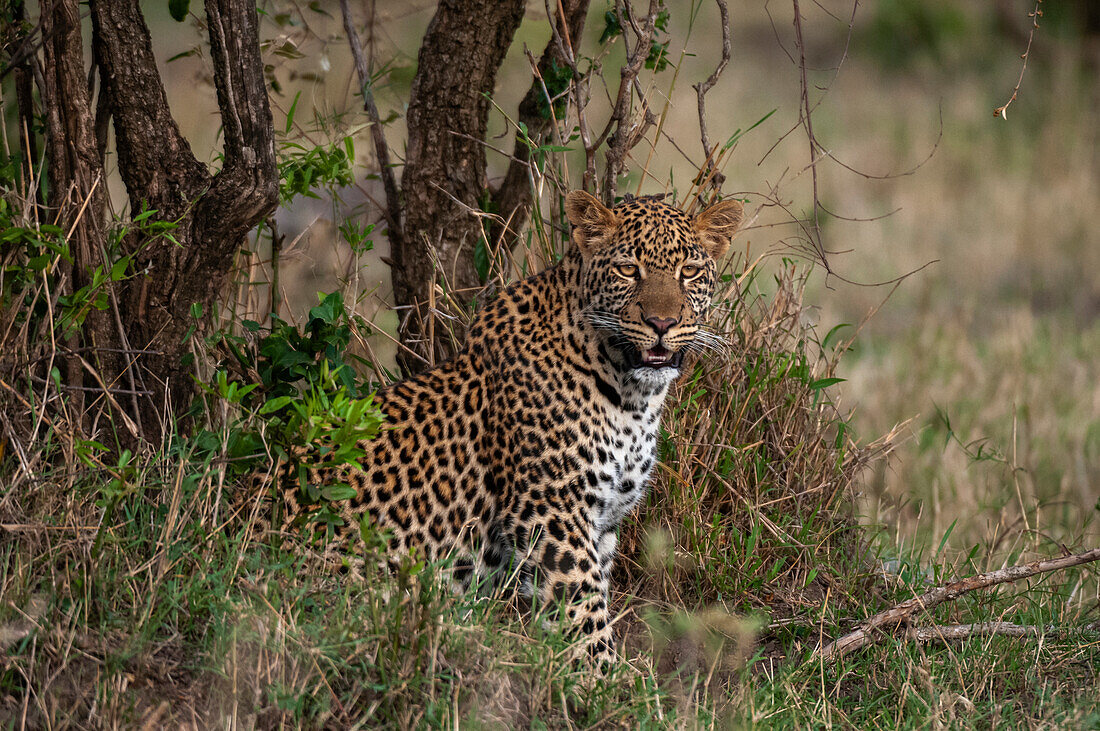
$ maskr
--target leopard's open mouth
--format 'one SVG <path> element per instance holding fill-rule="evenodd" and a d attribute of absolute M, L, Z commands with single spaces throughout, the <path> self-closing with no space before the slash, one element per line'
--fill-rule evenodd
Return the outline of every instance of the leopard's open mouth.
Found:
<path fill-rule="evenodd" d="M 669 350 L 662 345 L 658 344 L 652 348 L 645 350 L 640 350 L 631 346 L 627 355 L 628 364 L 633 368 L 647 368 L 658 369 L 667 367 L 674 368 L 679 368 L 683 359 L 683 350 L 674 352 Z"/>

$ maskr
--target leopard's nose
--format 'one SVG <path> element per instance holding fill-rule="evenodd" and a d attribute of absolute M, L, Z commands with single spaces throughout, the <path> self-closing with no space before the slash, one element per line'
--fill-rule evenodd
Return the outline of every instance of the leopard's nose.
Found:
<path fill-rule="evenodd" d="M 679 323 L 679 318 L 666 318 L 650 317 L 645 319 L 645 322 L 651 326 L 658 336 L 664 336 L 671 328 Z"/>

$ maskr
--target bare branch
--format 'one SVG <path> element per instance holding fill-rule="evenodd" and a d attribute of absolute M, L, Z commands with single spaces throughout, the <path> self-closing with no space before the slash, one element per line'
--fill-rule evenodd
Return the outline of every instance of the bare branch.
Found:
<path fill-rule="evenodd" d="M 810 153 L 810 163 L 813 193 L 812 227 L 810 241 L 811 245 L 817 252 L 827 272 L 830 271 L 821 240 L 821 232 L 819 214 L 819 190 L 817 168 L 817 145 L 812 126 L 812 113 L 809 97 L 809 88 L 807 78 L 807 67 L 802 29 L 800 6 L 798 0 L 792 0 L 794 13 L 794 25 L 799 58 L 800 83 L 801 87 L 801 106 L 800 113 L 801 121 L 806 130 Z"/>
<path fill-rule="evenodd" d="M 620 19 L 624 17 L 629 23 L 622 23 L 624 44 L 628 50 L 628 59 L 620 71 L 620 83 L 612 114 L 603 131 L 595 141 L 593 149 L 597 148 L 609 137 L 602 195 L 605 203 L 613 203 L 617 188 L 617 179 L 622 170 L 626 154 L 641 140 L 649 126 L 656 123 L 643 96 L 641 100 L 644 114 L 643 120 L 635 125 L 630 123 L 631 102 L 633 97 L 634 84 L 651 48 L 659 7 L 658 0 L 650 0 L 648 13 L 639 26 L 627 0 L 620 9 Z M 629 49 L 626 30 L 628 24 L 636 33 L 636 41 L 633 49 Z"/>
<path fill-rule="evenodd" d="M 538 144 L 560 122 L 554 108 L 559 97 L 570 98 L 568 87 L 558 95 L 556 87 L 552 93 L 545 83 L 545 77 L 552 72 L 560 74 L 562 69 L 572 70 L 573 82 L 568 86 L 573 87 L 580 73 L 576 70 L 574 40 L 581 38 L 590 0 L 557 0 L 557 15 L 551 26 L 552 35 L 537 63 L 532 60 L 532 84 L 518 108 L 517 124 L 526 128 L 526 133 L 518 129 L 515 135 L 511 161 L 503 179 L 492 197 L 503 220 L 508 222 L 504 232 L 509 243 L 517 237 L 527 220 L 532 201 L 530 156 L 532 143 Z M 495 240 L 499 236 L 494 230 L 489 237 Z"/>
<path fill-rule="evenodd" d="M 1036 4 L 1033 10 L 1029 15 L 1032 21 L 1032 26 L 1029 34 L 1025 51 L 1022 55 L 1023 62 L 1019 77 L 1009 100 L 1003 105 L 994 110 L 994 116 L 998 116 L 1007 121 L 1006 111 L 1009 105 L 1016 100 L 1026 69 L 1030 50 L 1035 32 L 1039 27 L 1038 22 L 1038 18 L 1042 16 L 1042 11 L 1040 7 L 1042 0 L 1037 0 Z"/>
<path fill-rule="evenodd" d="M 1052 559 L 1039 560 L 1025 565 L 1010 567 L 968 577 L 934 589 L 897 605 L 876 615 L 862 624 L 860 628 L 824 646 L 815 652 L 815 657 L 825 660 L 835 659 L 874 642 L 876 638 L 876 630 L 892 628 L 907 624 L 917 612 L 927 612 L 943 603 L 952 601 L 965 594 L 976 590 L 1023 579 L 1039 574 L 1071 567 L 1100 560 L 1100 547 L 1083 552 Z"/>
<path fill-rule="evenodd" d="M 386 200 L 386 205 L 383 211 L 389 227 L 389 238 L 393 249 L 402 246 L 404 240 L 403 235 L 399 192 L 393 171 L 389 148 L 385 138 L 381 120 L 371 89 L 371 78 L 369 68 L 364 56 L 358 33 L 356 32 L 347 0 L 340 0 L 344 26 L 354 60 L 364 103 L 364 109 L 370 119 L 372 140 L 378 162 Z"/>
<path fill-rule="evenodd" d="M 706 123 L 705 96 L 716 83 L 726 67 L 731 57 L 731 30 L 730 26 L 728 8 L 725 0 L 716 0 L 721 15 L 722 31 L 722 55 L 719 63 L 711 75 L 704 81 L 693 86 L 697 93 L 699 121 L 701 140 L 705 158 L 704 167 L 701 173 L 708 172 L 714 167 L 713 151 L 709 140 Z M 716 172 L 710 176 L 711 184 L 715 190 L 720 189 L 724 176 Z"/>

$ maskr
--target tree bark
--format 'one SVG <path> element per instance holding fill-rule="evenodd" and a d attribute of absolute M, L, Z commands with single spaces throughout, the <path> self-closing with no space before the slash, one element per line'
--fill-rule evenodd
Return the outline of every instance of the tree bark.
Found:
<path fill-rule="evenodd" d="M 31 188 L 32 177 L 31 172 L 38 161 L 38 146 L 35 131 L 35 115 L 34 104 L 31 36 L 25 24 L 25 3 L 21 0 L 11 2 L 11 33 L 5 53 L 12 72 L 16 98 L 19 147 L 18 156 L 26 156 L 20 171 L 20 179 L 26 194 L 34 199 L 38 205 L 42 205 L 40 184 Z M 4 251 L 4 244 L 0 244 L 0 257 Z"/>
<path fill-rule="evenodd" d="M 208 314 L 223 290 L 244 235 L 273 210 L 278 196 L 273 126 L 259 49 L 258 19 L 254 3 L 247 0 L 206 0 L 206 15 L 215 80 L 224 136 L 223 167 L 214 176 L 194 156 L 170 112 L 138 0 L 94 0 L 91 4 L 94 33 L 93 48 L 114 123 L 119 172 L 127 188 L 132 215 L 144 209 L 156 209 L 155 220 L 175 222 L 171 239 L 132 230 L 124 242 L 124 252 L 133 256 L 132 277 L 118 285 L 119 316 L 131 346 L 156 353 L 145 357 L 142 368 L 159 386 L 147 383 L 148 389 L 167 395 L 168 418 L 147 419 L 147 424 L 163 424 L 185 409 L 193 397 L 192 369 L 186 357 L 191 347 L 186 336 L 194 322 L 190 307 L 197 302 Z"/>
<path fill-rule="evenodd" d="M 401 340 L 422 358 L 404 352 L 398 359 L 405 374 L 421 371 L 427 363 L 446 359 L 453 354 L 452 336 L 444 327 L 435 328 L 429 343 L 429 308 L 437 282 L 446 283 L 460 301 L 469 301 L 481 284 L 474 262 L 474 248 L 482 232 L 480 219 L 469 211 L 479 209 L 479 200 L 488 191 L 484 141 L 496 76 L 525 10 L 524 0 L 442 0 L 422 42 L 407 115 L 408 141 L 405 170 L 402 182 L 405 209 L 404 244 L 392 252 L 394 296 L 402 317 Z"/>
<path fill-rule="evenodd" d="M 46 122 L 47 176 L 49 182 L 47 204 L 67 235 L 72 263 L 68 268 L 63 260 L 58 261 L 63 286 L 70 294 L 88 285 L 95 267 L 104 265 L 105 233 L 99 212 L 103 210 L 106 195 L 101 160 L 95 141 L 94 122 L 84 67 L 78 0 L 44 0 L 41 5 L 44 68 L 41 95 Z M 90 309 L 84 322 L 83 333 L 87 345 L 106 349 L 104 355 L 119 347 L 117 335 L 106 312 Z M 88 375 L 81 361 L 71 355 L 65 358 L 66 378 L 70 385 L 81 386 Z M 102 370 L 113 371 L 113 364 L 100 362 L 94 350 L 90 360 Z M 71 338 L 64 345 L 76 346 L 75 340 Z"/>

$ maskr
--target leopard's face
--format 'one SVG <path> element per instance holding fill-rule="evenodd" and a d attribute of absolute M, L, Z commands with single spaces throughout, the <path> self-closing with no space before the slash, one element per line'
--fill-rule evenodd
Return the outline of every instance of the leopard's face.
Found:
<path fill-rule="evenodd" d="M 700 339 L 707 335 L 701 329 L 713 296 L 716 280 L 716 260 L 725 250 L 741 219 L 741 205 L 735 201 L 719 203 L 693 219 L 677 209 L 652 199 L 636 199 L 622 204 L 610 211 L 586 194 L 571 193 L 569 201 L 570 217 L 574 224 L 574 241 L 581 248 L 584 261 L 580 297 L 585 316 L 606 342 L 620 353 L 624 364 L 638 380 L 653 384 L 667 383 L 677 376 L 685 353 L 700 346 Z M 572 215 L 582 205 L 577 221 Z"/>

